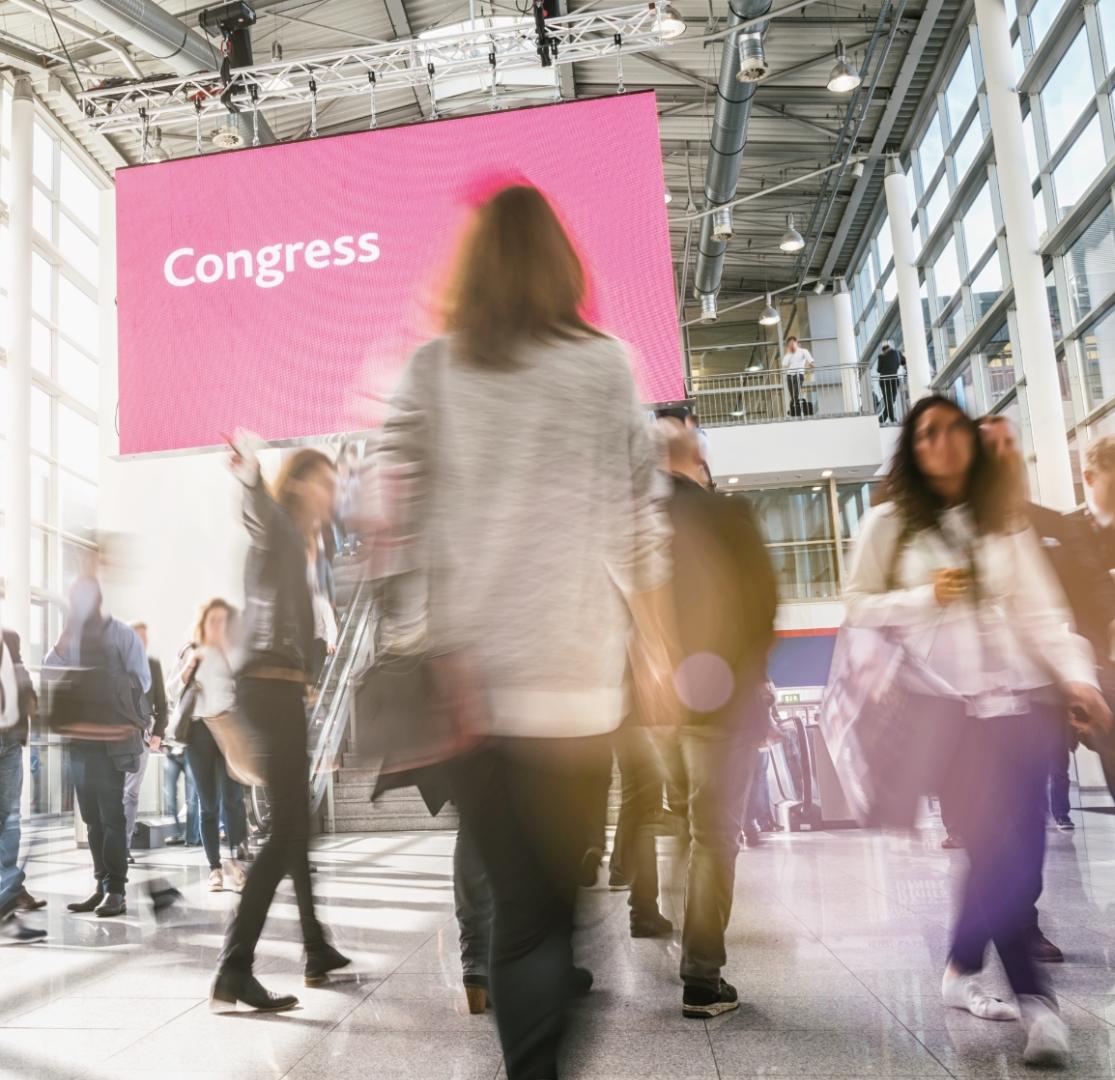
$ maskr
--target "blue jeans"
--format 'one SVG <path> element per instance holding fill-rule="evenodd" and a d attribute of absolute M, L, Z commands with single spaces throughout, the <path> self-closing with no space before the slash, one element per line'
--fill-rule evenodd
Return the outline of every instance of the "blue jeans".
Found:
<path fill-rule="evenodd" d="M 488 978 L 492 913 L 492 894 L 476 842 L 468 827 L 462 824 L 458 829 L 454 853 L 453 877 L 456 912 L 459 931 L 464 984 L 484 985 Z"/>
<path fill-rule="evenodd" d="M 23 889 L 24 873 L 19 864 L 19 853 L 21 837 L 20 807 L 23 776 L 22 747 L 20 743 L 0 735 L 0 912 Z"/>
<path fill-rule="evenodd" d="M 184 753 L 173 755 L 168 753 L 165 757 L 163 773 L 163 792 L 164 812 L 177 820 L 179 811 L 178 798 L 178 785 L 179 777 L 185 775 L 186 826 L 185 843 L 197 846 L 201 842 L 200 833 L 199 801 L 193 776 Z"/>

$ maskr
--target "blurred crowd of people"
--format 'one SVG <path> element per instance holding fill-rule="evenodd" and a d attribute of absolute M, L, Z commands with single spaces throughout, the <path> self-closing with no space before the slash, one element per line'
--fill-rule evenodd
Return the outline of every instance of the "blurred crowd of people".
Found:
<path fill-rule="evenodd" d="M 208 601 L 167 679 L 146 650 L 146 627 L 107 616 L 93 572 L 73 585 L 66 627 L 44 665 L 43 695 L 52 728 L 69 736 L 78 808 L 88 834 L 95 887 L 69 910 L 108 919 L 124 913 L 139 785 L 153 754 L 161 757 L 165 809 L 185 827 L 166 842 L 202 846 L 212 888 L 240 891 L 210 994 L 214 1008 L 292 1009 L 298 998 L 269 992 L 253 975 L 255 950 L 279 882 L 293 879 L 309 986 L 348 964 L 317 916 L 309 859 L 308 699 L 339 643 L 333 558 L 359 558 L 377 593 L 377 658 L 366 678 L 390 677 L 379 657 L 408 656 L 421 683 L 414 729 L 453 733 L 423 758 L 460 812 L 453 881 L 469 1010 L 493 1009 L 510 1080 L 556 1078 L 569 998 L 590 991 L 594 975 L 573 960 L 578 890 L 597 881 L 607 848 L 604 818 L 615 762 L 623 789 L 607 884 L 628 893 L 633 938 L 674 935 L 660 904 L 658 836 L 675 835 L 684 880 L 679 971 L 682 1015 L 705 1019 L 739 1007 L 725 948 L 740 843 L 772 824 L 765 786 L 773 697 L 766 675 L 778 607 L 774 571 L 747 500 L 716 495 L 704 438 L 688 410 L 664 409 L 649 423 L 623 346 L 584 321 L 585 272 L 558 218 L 538 190 L 516 185 L 478 209 L 444 303 L 444 332 L 409 361 L 369 462 L 351 442 L 334 457 L 310 448 L 287 453 L 274 483 L 264 482 L 253 439 L 238 436 L 230 456 L 250 540 L 242 612 L 220 597 Z M 1023 1022 L 1027 1063 L 1064 1064 L 1069 1038 L 1042 962 L 1063 959 L 1037 925 L 1048 810 L 1068 830 L 1067 755 L 1079 741 L 1098 751 L 1113 794 L 1111 623 L 1115 613 L 1115 439 L 1092 442 L 1084 473 L 1088 508 L 1065 516 L 1032 503 L 1017 434 L 1001 416 L 975 421 L 950 399 L 929 395 L 909 409 L 885 486 L 886 500 L 867 515 L 855 548 L 846 598 L 848 626 L 884 630 L 918 671 L 931 673 L 956 741 L 937 790 L 951 845 L 965 847 L 968 867 L 942 983 L 943 1003 L 987 1020 Z M 10 633 L 0 655 L 0 932 L 28 943 L 44 935 L 20 915 L 37 908 L 18 859 L 22 743 L 36 698 Z M 243 785 L 266 787 L 272 816 L 262 847 L 251 855 Z M 995 945 L 1014 998 L 998 1000 L 979 979 L 989 945 Z M 791 345 L 791 381 L 813 361 Z"/>

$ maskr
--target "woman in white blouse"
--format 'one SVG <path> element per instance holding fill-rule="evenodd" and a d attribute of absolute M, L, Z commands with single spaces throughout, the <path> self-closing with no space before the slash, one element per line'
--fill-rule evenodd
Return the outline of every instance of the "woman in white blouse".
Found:
<path fill-rule="evenodd" d="M 1028 1034 L 1024 1058 L 1028 1063 L 1062 1065 L 1068 1054 L 1068 1031 L 1058 1014 L 1053 991 L 1026 949 L 1034 905 L 1040 893 L 1045 844 L 1045 788 L 1053 743 L 1061 737 L 1066 708 L 1077 725 L 1108 725 L 1111 717 L 1096 686 L 1094 659 L 1085 640 L 1071 632 L 1065 601 L 1036 537 L 1019 515 L 1010 489 L 982 448 L 975 423 L 950 399 L 933 396 L 921 399 L 906 417 L 886 485 L 890 500 L 867 515 L 856 549 L 846 600 L 850 625 L 895 628 L 910 652 L 966 699 L 969 726 L 954 768 L 958 819 L 970 861 L 942 988 L 944 1003 L 989 1020 L 1022 1020 Z M 993 998 L 977 981 L 989 943 L 995 944 L 1018 1005 Z"/>
<path fill-rule="evenodd" d="M 214 598 L 203 606 L 194 639 L 196 644 L 182 673 L 183 685 L 194 679 L 197 691 L 186 756 L 199 795 L 201 838 L 209 868 L 209 891 L 223 891 L 226 867 L 235 888 L 242 887 L 245 875 L 243 859 L 246 854 L 246 820 L 242 787 L 229 775 L 223 755 L 207 723 L 232 713 L 236 706 L 234 672 L 230 659 L 229 622 L 234 610 L 224 599 Z M 224 868 L 220 857 L 220 823 L 222 809 L 231 858 Z"/>

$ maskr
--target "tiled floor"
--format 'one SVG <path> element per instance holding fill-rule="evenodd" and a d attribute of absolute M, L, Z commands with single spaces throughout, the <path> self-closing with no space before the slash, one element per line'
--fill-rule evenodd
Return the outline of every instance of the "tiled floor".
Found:
<path fill-rule="evenodd" d="M 24 1080 L 149 1078 L 339 1080 L 495 1080 L 504 1074 L 492 1021 L 464 1012 L 450 884 L 452 837 L 443 833 L 348 836 L 318 843 L 316 884 L 323 912 L 341 948 L 355 958 L 353 974 L 321 990 L 301 987 L 293 895 L 285 890 L 273 910 L 258 962 L 266 986 L 298 992 L 304 1007 L 288 1014 L 212 1016 L 204 1002 L 225 919 L 237 897 L 204 892 L 201 854 L 179 849 L 146 856 L 133 876 L 132 913 L 111 923 L 63 914 L 64 901 L 83 894 L 89 884 L 84 854 L 56 833 L 36 843 L 29 885 L 51 902 L 45 916 L 50 945 L 0 949 L 0 1077 Z M 596 990 L 577 1006 L 567 1046 L 566 1078 L 905 1077 L 1007 1078 L 1024 1075 L 1019 1025 L 985 1023 L 941 1007 L 936 993 L 945 953 L 953 877 L 964 856 L 938 850 L 939 831 L 931 829 L 915 840 L 847 831 L 772 837 L 760 850 L 741 853 L 727 969 L 746 1002 L 739 1011 L 706 1023 L 681 1019 L 677 942 L 632 941 L 627 934 L 625 896 L 600 888 L 585 894 L 578 953 L 596 973 Z M 1074 1040 L 1073 1078 L 1115 1078 L 1115 816 L 1079 812 L 1074 836 L 1051 833 L 1042 924 L 1070 961 L 1052 972 Z M 159 924 L 141 900 L 143 880 L 166 876 L 183 886 L 188 902 L 172 921 Z M 678 892 L 668 890 L 664 907 L 676 919 Z"/>

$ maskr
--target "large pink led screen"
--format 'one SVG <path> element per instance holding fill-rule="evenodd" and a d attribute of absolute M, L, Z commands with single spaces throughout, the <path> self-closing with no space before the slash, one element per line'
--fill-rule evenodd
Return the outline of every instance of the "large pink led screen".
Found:
<path fill-rule="evenodd" d="M 411 351 L 436 331 L 438 291 L 471 206 L 507 181 L 535 183 L 554 202 L 582 254 L 592 282 L 588 314 L 598 325 L 629 343 L 640 394 L 649 403 L 682 396 L 680 356 L 655 99 L 650 93 L 419 124 L 123 170 L 117 178 L 118 300 L 121 452 L 127 454 L 220 445 L 222 435 L 242 426 L 274 441 L 374 427 Z"/>

